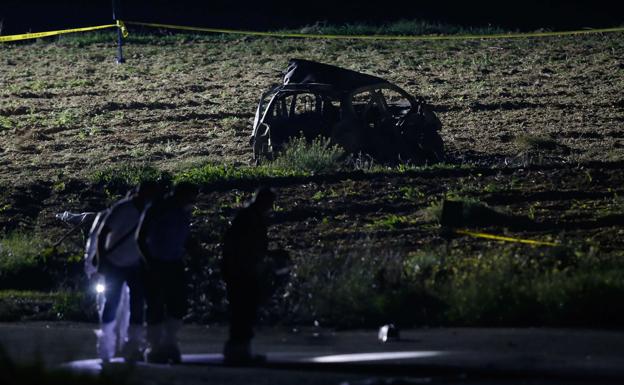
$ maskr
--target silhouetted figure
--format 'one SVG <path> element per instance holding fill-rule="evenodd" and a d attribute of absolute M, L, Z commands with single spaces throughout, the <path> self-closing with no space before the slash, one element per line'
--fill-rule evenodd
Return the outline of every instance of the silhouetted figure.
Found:
<path fill-rule="evenodd" d="M 130 325 L 128 331 L 128 339 L 124 347 L 123 356 L 129 360 L 137 360 L 142 359 L 144 343 L 143 331 L 144 311 L 144 283 L 142 271 L 142 257 L 134 236 L 138 225 L 140 216 L 144 208 L 163 191 L 156 182 L 144 182 L 136 190 L 116 203 L 105 213 L 98 230 L 95 244 L 98 271 L 104 278 L 105 287 L 104 292 L 105 302 L 100 319 L 100 329 L 97 333 L 97 347 L 100 358 L 105 362 L 109 361 L 114 355 L 116 350 L 116 315 L 118 306 L 122 293 L 123 284 L 126 283 L 130 292 Z"/>
<path fill-rule="evenodd" d="M 229 338 L 224 347 L 224 359 L 226 364 L 242 365 L 264 360 L 263 356 L 253 355 L 251 351 L 251 340 L 254 336 L 253 329 L 257 314 L 263 285 L 262 276 L 260 272 L 262 263 L 268 253 L 268 243 L 266 218 L 273 206 L 276 194 L 269 188 L 264 187 L 257 190 L 252 201 L 238 212 L 227 231 L 224 238 L 222 268 L 223 277 L 227 288 L 227 298 L 229 302 Z"/>
<path fill-rule="evenodd" d="M 182 325 L 182 319 L 186 313 L 186 284 L 183 260 L 190 235 L 191 215 L 192 205 L 198 193 L 197 187 L 187 183 L 181 183 L 176 186 L 171 194 L 149 206 L 142 215 L 137 235 L 137 242 L 146 261 L 145 279 L 146 283 L 147 321 L 147 338 L 148 346 L 145 352 L 145 361 L 157 363 L 181 363 L 181 355 L 177 339 L 177 334 Z"/>

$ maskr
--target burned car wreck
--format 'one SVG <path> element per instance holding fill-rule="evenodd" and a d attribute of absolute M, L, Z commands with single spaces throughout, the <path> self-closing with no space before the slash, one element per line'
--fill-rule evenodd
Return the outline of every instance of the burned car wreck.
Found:
<path fill-rule="evenodd" d="M 439 133 L 442 124 L 422 98 L 413 96 L 397 86 L 381 78 L 334 66 L 306 60 L 294 59 L 289 62 L 283 82 L 261 96 L 256 112 L 250 143 L 253 149 L 253 156 L 257 163 L 262 157 L 271 159 L 290 138 L 302 135 L 309 141 L 319 136 L 329 138 L 350 154 L 366 154 L 381 162 L 408 161 L 415 163 L 432 163 L 444 160 L 444 145 Z"/>

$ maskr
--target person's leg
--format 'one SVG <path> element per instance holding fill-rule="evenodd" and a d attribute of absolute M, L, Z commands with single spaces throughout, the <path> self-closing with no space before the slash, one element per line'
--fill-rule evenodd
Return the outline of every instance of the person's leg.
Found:
<path fill-rule="evenodd" d="M 261 361 L 263 357 L 253 355 L 251 349 L 251 341 L 254 335 L 253 330 L 253 326 L 255 322 L 258 308 L 257 293 L 255 286 L 248 283 L 234 282 L 228 282 L 227 293 L 229 304 L 229 319 L 230 323 L 229 338 L 224 347 L 224 358 L 226 363 L 231 364 L 247 364 L 258 361 Z"/>
<path fill-rule="evenodd" d="M 130 323 L 128 331 L 128 338 L 123 350 L 124 356 L 127 360 L 135 361 L 143 359 L 143 355 L 145 348 L 145 329 L 143 325 L 145 309 L 145 283 L 143 277 L 143 272 L 141 267 L 132 268 L 126 269 L 126 281 L 129 287 L 130 299 Z"/>
<path fill-rule="evenodd" d="M 177 334 L 182 326 L 182 320 L 185 315 L 187 310 L 186 301 L 186 283 L 184 271 L 184 267 L 182 263 L 167 264 L 166 270 L 168 274 L 164 287 L 164 294 L 166 310 L 165 330 L 163 342 L 163 347 L 168 354 L 171 361 L 178 364 L 181 360 L 181 355 L 178 343 Z"/>
<path fill-rule="evenodd" d="M 105 285 L 105 302 L 100 321 L 100 329 L 96 331 L 97 339 L 97 349 L 99 357 L 105 362 L 110 360 L 115 354 L 116 346 L 115 317 L 121 294 L 121 290 L 124 280 L 123 274 L 115 269 L 110 267 L 105 273 L 104 279 Z"/>
<path fill-rule="evenodd" d="M 147 307 L 146 308 L 147 334 L 146 333 L 148 347 L 145 351 L 145 360 L 149 362 L 162 363 L 168 362 L 161 351 L 164 334 L 164 320 L 165 308 L 163 296 L 163 284 L 166 276 L 163 275 L 162 267 L 154 261 L 150 265 L 146 270 L 145 277 L 146 286 L 145 297 Z"/>
<path fill-rule="evenodd" d="M 115 320 L 117 309 L 121 295 L 121 291 L 124 280 L 124 274 L 120 271 L 111 269 L 107 269 L 104 279 L 105 293 L 105 300 L 106 300 L 100 321 L 103 324 L 109 323 Z"/>
<path fill-rule="evenodd" d="M 148 347 L 145 351 L 145 360 L 149 362 L 158 363 L 167 363 L 172 361 L 172 355 L 167 347 L 168 339 L 168 333 L 166 322 L 165 313 L 167 294 L 169 290 L 171 276 L 170 265 L 157 261 L 151 261 L 145 280 L 148 282 L 146 294 L 147 306 L 146 318 L 147 320 L 147 337 Z M 181 359 L 177 358 L 178 363 Z"/>
<path fill-rule="evenodd" d="M 145 284 L 144 275 L 141 267 L 134 268 L 128 269 L 126 276 L 126 281 L 130 290 L 130 325 L 143 325 L 145 317 Z"/>

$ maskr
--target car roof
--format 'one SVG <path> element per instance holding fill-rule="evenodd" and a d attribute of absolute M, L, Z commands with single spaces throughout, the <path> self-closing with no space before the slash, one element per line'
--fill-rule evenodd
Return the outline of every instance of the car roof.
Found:
<path fill-rule="evenodd" d="M 291 59 L 287 68 L 283 83 L 284 87 L 297 85 L 301 86 L 306 85 L 330 92 L 338 94 L 350 93 L 362 88 L 376 86 L 390 85 L 391 83 L 381 78 L 371 75 L 361 73 L 351 70 L 312 61 L 300 59 Z M 318 87 L 322 85 L 327 88 Z"/>

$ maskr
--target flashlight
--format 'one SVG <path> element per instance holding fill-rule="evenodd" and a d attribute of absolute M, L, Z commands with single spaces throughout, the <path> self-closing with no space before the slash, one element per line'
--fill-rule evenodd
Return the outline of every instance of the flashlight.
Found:
<path fill-rule="evenodd" d="M 104 292 L 105 290 L 105 285 L 102 283 L 97 283 L 95 287 L 95 291 L 99 294 Z"/>

